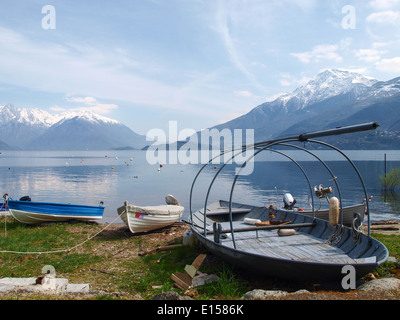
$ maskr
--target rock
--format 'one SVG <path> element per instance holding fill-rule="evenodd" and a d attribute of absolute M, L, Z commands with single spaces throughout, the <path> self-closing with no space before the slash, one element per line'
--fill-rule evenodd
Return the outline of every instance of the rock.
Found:
<path fill-rule="evenodd" d="M 241 299 L 254 300 L 268 300 L 272 298 L 275 298 L 284 296 L 288 294 L 288 292 L 280 290 L 265 290 L 255 289 L 246 293 L 245 293 Z"/>
<path fill-rule="evenodd" d="M 90 292 L 90 288 L 89 284 L 67 284 L 66 287 L 66 293 L 71 294 L 80 294 L 84 293 L 87 294 Z"/>
<path fill-rule="evenodd" d="M 0 293 L 8 293 L 12 292 L 25 293 L 23 292 L 32 293 L 32 292 L 39 293 L 54 294 L 77 293 L 89 293 L 89 284 L 79 284 L 75 285 L 71 284 L 68 284 L 68 279 L 48 277 L 44 277 L 43 279 L 40 279 L 39 283 L 36 282 L 37 278 L 6 278 L 0 279 Z"/>
<path fill-rule="evenodd" d="M 310 294 L 310 291 L 309 291 L 305 289 L 301 289 L 297 291 L 292 294 Z"/>
<path fill-rule="evenodd" d="M 202 274 L 197 276 L 192 279 L 192 287 L 197 287 L 202 286 L 207 283 L 216 282 L 219 280 L 219 277 L 213 274 L 210 275 L 206 274 Z"/>
<path fill-rule="evenodd" d="M 181 296 L 177 293 L 172 291 L 167 291 L 169 292 L 164 292 L 153 296 L 153 300 L 192 300 L 192 298 L 185 296 Z"/>
<path fill-rule="evenodd" d="M 364 291 L 381 291 L 396 290 L 400 290 L 400 279 L 394 278 L 385 278 L 381 279 L 376 279 L 365 283 L 359 287 L 358 286 L 357 290 Z"/>

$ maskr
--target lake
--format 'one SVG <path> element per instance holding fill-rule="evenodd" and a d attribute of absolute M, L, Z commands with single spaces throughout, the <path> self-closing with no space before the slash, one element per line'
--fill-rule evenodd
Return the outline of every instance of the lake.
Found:
<path fill-rule="evenodd" d="M 146 159 L 146 151 L 134 151 L 3 151 L 0 155 L 0 193 L 7 193 L 15 200 L 28 195 L 35 201 L 97 205 L 102 200 L 106 208 L 102 222 L 122 223 L 117 216 L 117 208 L 123 205 L 125 200 L 138 205 L 153 205 L 164 204 L 164 199 L 167 194 L 173 194 L 185 208 L 185 219 L 189 213 L 189 198 L 192 182 L 202 164 L 164 164 L 162 168 L 158 165 L 150 165 Z M 239 177 L 233 193 L 233 201 L 250 204 L 282 206 L 283 193 L 290 192 L 297 201 L 297 205 L 303 208 L 309 208 L 310 193 L 306 179 L 297 166 L 292 162 L 277 154 L 265 151 L 254 164 L 253 173 Z M 400 219 L 400 194 L 382 195 L 379 175 L 384 174 L 384 153 L 387 158 L 387 173 L 391 168 L 400 167 L 400 150 L 376 151 L 368 151 L 345 151 L 358 167 L 367 188 L 368 194 L 373 196 L 370 206 L 372 221 L 391 219 Z M 353 169 L 343 157 L 330 151 L 318 151 L 317 154 L 327 163 L 337 179 L 344 205 L 358 204 L 365 198 L 361 184 Z M 307 174 L 312 186 L 317 185 L 331 186 L 336 189 L 332 177 L 322 164 L 303 152 L 296 151 L 286 152 L 296 159 Z M 221 172 L 212 188 L 209 203 L 221 199 L 228 200 L 237 165 L 233 164 L 225 167 Z M 202 171 L 193 190 L 194 194 L 192 208 L 196 210 L 202 207 L 209 184 L 220 166 L 212 164 Z M 320 200 L 314 200 L 318 206 Z M 327 205 L 324 198 L 322 204 Z"/>

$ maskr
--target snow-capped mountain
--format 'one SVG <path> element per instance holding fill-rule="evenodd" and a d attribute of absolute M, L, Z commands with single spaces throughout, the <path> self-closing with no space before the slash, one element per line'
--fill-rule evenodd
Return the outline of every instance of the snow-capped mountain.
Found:
<path fill-rule="evenodd" d="M 352 93 L 356 96 L 365 93 L 372 86 L 378 82 L 378 80 L 366 77 L 360 74 L 346 71 L 329 69 L 317 75 L 306 84 L 300 87 L 292 92 L 283 94 L 273 101 L 273 105 L 278 106 L 288 112 L 306 108 L 309 105 L 315 104 L 335 96 Z"/>
<path fill-rule="evenodd" d="M 44 110 L 36 109 L 19 109 L 15 107 L 11 104 L 4 106 L 0 106 L 0 124 L 3 124 L 11 122 L 15 122 L 23 124 L 30 126 L 45 127 L 43 128 L 49 127 L 60 120 L 63 116 L 56 115 L 52 115 Z"/>
<path fill-rule="evenodd" d="M 326 128 L 372 121 L 378 121 L 381 125 L 380 130 L 384 131 L 393 128 L 395 122 L 400 123 L 400 78 L 396 78 L 389 81 L 382 81 L 366 77 L 360 74 L 341 70 L 326 70 L 316 76 L 306 84 L 291 92 L 282 94 L 272 101 L 268 101 L 252 109 L 249 113 L 225 123 L 214 127 L 220 130 L 225 128 L 232 129 L 255 129 L 255 141 L 261 141 L 284 135 L 323 129 Z"/>
<path fill-rule="evenodd" d="M 37 109 L 21 109 L 17 108 L 12 105 L 0 106 L 0 139 L 9 145 L 16 146 L 23 149 L 44 150 L 79 150 L 83 149 L 92 150 L 122 148 L 142 148 L 145 144 L 145 137 L 134 132 L 118 121 L 95 114 L 89 111 L 78 113 L 71 112 L 60 114 L 51 114 L 43 110 Z"/>

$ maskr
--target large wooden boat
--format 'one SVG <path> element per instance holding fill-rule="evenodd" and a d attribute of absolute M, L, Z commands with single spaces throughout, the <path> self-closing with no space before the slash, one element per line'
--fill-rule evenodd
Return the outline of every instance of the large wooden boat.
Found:
<path fill-rule="evenodd" d="M 368 197 L 363 180 L 353 162 L 340 150 L 324 142 L 314 140 L 313 138 L 375 129 L 378 125 L 376 122 L 354 126 L 327 130 L 274 140 L 243 147 L 234 156 L 252 148 L 254 149 L 253 158 L 259 153 L 265 150 L 279 153 L 293 161 L 303 173 L 308 183 L 313 206 L 313 191 L 308 176 L 300 164 L 286 154 L 282 148 L 274 149 L 274 146 L 292 147 L 315 156 L 327 169 L 332 176 L 339 199 L 330 199 L 329 221 L 317 218 L 315 212 L 308 216 L 292 210 L 274 210 L 272 215 L 268 207 L 254 206 L 247 203 L 234 203 L 233 192 L 241 170 L 234 176 L 229 199 L 208 205 L 208 199 L 212 185 L 226 164 L 220 167 L 209 186 L 204 202 L 204 206 L 196 211 L 192 210 L 192 202 L 194 186 L 198 177 L 204 168 L 211 164 L 212 159 L 200 169 L 193 182 L 190 194 L 190 226 L 197 239 L 211 252 L 250 271 L 256 271 L 263 276 L 301 281 L 335 282 L 342 283 L 344 267 L 351 266 L 355 271 L 355 277 L 359 279 L 386 261 L 389 253 L 384 245 L 370 236 L 370 221 L 368 200 L 365 204 L 365 214 L 368 224 L 368 233 L 364 234 L 361 229 L 362 221 L 361 217 L 356 218 L 350 227 L 343 225 L 343 209 L 337 177 L 327 165 L 313 152 L 294 144 L 298 142 L 316 143 L 331 148 L 342 154 L 351 164 L 360 178 L 366 200 Z M 243 163 L 241 169 L 245 167 L 250 158 Z"/>

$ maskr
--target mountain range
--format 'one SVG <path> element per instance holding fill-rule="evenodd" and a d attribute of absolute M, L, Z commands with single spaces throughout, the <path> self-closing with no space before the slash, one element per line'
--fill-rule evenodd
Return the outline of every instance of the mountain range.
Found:
<path fill-rule="evenodd" d="M 134 149 L 142 148 L 146 144 L 146 140 L 145 136 L 137 134 L 120 122 L 98 115 L 88 111 L 77 113 L 72 112 L 55 115 L 39 109 L 19 109 L 10 104 L 0 107 L 0 148 L 4 149 L 45 150 L 106 150 L 123 148 Z"/>
<path fill-rule="evenodd" d="M 282 94 L 273 100 L 264 103 L 256 107 L 246 114 L 225 123 L 217 125 L 209 129 L 254 129 L 255 142 L 265 141 L 273 138 L 368 122 L 377 121 L 380 125 L 379 130 L 348 135 L 330 137 L 322 139 L 344 149 L 400 149 L 400 77 L 387 81 L 381 81 L 348 71 L 329 69 L 320 73 L 304 85 L 291 92 Z M 119 122 L 87 111 L 80 113 L 66 113 L 55 115 L 39 109 L 19 109 L 10 104 L 0 107 L 0 150 L 9 149 L 40 150 L 96 150 L 119 149 L 137 149 L 146 146 L 146 137 L 138 134 Z M 177 144 L 182 146 L 185 141 Z"/>
<path fill-rule="evenodd" d="M 282 94 L 275 99 L 261 104 L 246 114 L 223 124 L 213 127 L 219 130 L 226 129 L 255 129 L 255 141 L 259 142 L 284 136 L 368 122 L 377 121 L 380 125 L 378 131 L 325 138 L 321 140 L 333 143 L 341 148 L 352 149 L 395 149 L 400 148 L 400 77 L 387 81 L 381 81 L 367 77 L 357 73 L 346 71 L 330 69 L 324 71 L 317 75 L 306 84 L 289 93 Z"/>

